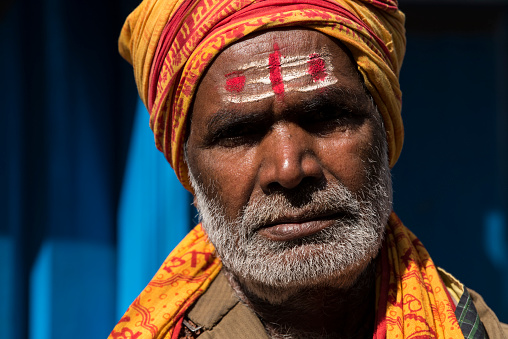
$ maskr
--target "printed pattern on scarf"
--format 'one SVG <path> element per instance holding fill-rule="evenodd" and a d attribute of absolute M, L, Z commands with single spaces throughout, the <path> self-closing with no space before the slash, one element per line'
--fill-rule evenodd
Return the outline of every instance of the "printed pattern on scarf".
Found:
<path fill-rule="evenodd" d="M 378 313 L 376 322 L 377 330 L 374 338 L 409 338 L 463 338 L 462 332 L 455 316 L 454 306 L 434 264 L 429 254 L 419 239 L 406 228 L 393 211 L 387 226 L 384 245 L 381 254 L 380 274 L 378 276 L 379 296 Z"/>
<path fill-rule="evenodd" d="M 174 327 L 183 316 L 188 307 L 204 292 L 219 272 L 222 266 L 221 262 L 214 254 L 215 249 L 209 242 L 199 223 L 170 254 L 148 285 L 134 301 L 109 336 L 110 339 L 124 339 L 171 338 Z"/>
<path fill-rule="evenodd" d="M 462 318 L 462 324 L 473 323 L 473 328 L 467 332 L 468 338 L 481 338 L 475 335 L 483 330 L 481 323 L 474 327 L 478 320 L 465 320 L 477 315 L 474 306 L 466 298 L 455 314 L 455 308 L 432 260 L 422 244 L 402 223 L 393 212 L 387 225 L 385 240 L 381 253 L 376 286 L 376 297 L 377 303 L 375 339 L 430 338 L 456 339 L 464 338 L 458 318 Z M 171 338 L 175 330 L 179 331 L 182 318 L 186 311 L 206 289 L 222 267 L 220 260 L 215 255 L 214 247 L 210 244 L 200 224 L 193 229 L 169 256 L 147 287 L 133 303 L 109 336 L 110 339 L 120 339 Z"/>

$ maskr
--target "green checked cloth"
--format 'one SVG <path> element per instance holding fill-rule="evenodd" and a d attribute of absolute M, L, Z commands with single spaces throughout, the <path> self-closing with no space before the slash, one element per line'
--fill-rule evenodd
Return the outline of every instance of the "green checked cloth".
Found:
<path fill-rule="evenodd" d="M 455 314 L 463 334 L 466 339 L 481 339 L 488 338 L 486 332 L 475 307 L 472 299 L 467 289 L 464 289 L 464 292 L 456 308 Z"/>

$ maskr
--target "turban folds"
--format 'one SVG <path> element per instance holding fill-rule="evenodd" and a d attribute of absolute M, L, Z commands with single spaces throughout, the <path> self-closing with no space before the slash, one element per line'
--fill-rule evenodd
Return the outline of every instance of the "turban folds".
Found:
<path fill-rule="evenodd" d="M 404 14 L 397 9 L 397 0 L 172 0 L 144 0 L 126 20 L 119 41 L 120 54 L 133 65 L 138 91 L 150 114 L 150 126 L 154 132 L 156 146 L 164 155 L 174 169 L 178 178 L 187 189 L 191 190 L 188 177 L 188 169 L 184 161 L 183 145 L 185 140 L 186 122 L 201 75 L 217 54 L 239 39 L 253 32 L 279 27 L 298 26 L 313 29 L 340 40 L 351 52 L 363 77 L 366 86 L 375 101 L 384 121 L 388 141 L 390 166 L 394 165 L 400 154 L 403 141 L 403 127 L 401 117 L 401 95 L 398 78 L 405 50 Z"/>

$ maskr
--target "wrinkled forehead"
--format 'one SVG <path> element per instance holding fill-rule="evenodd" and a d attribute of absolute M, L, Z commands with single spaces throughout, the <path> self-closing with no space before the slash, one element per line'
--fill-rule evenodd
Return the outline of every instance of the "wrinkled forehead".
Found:
<path fill-rule="evenodd" d="M 269 98 L 280 98 L 293 92 L 308 92 L 335 84 L 342 78 L 359 79 L 355 64 L 345 46 L 336 40 L 320 32 L 301 28 L 266 31 L 233 44 L 220 53 L 210 66 L 202 80 L 199 91 L 203 92 L 213 88 L 213 92 L 221 97 L 221 102 L 238 103 L 252 103 Z M 346 84 L 346 86 L 356 86 L 359 84 Z"/>
<path fill-rule="evenodd" d="M 220 53 L 213 63 L 210 69 L 221 70 L 233 70 L 239 67 L 248 68 L 254 71 L 259 67 L 267 66 L 268 57 L 278 51 L 281 55 L 287 59 L 286 62 L 292 61 L 290 57 L 306 57 L 311 54 L 320 52 L 336 56 L 340 59 L 347 54 L 345 64 L 349 64 L 353 63 L 349 55 L 346 47 L 338 41 L 320 32 L 308 29 L 300 28 L 289 28 L 282 30 L 277 30 L 265 31 L 248 37 L 233 44 Z"/>

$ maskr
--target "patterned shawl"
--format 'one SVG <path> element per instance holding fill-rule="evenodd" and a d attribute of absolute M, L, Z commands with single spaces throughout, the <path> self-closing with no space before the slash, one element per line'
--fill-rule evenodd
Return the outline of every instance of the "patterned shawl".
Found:
<path fill-rule="evenodd" d="M 381 254 L 376 287 L 376 314 L 374 339 L 393 338 L 464 338 L 455 313 L 455 306 L 431 258 L 422 244 L 402 223 L 393 212 L 388 222 L 386 235 Z M 109 336 L 110 339 L 116 339 L 175 338 L 178 334 L 180 321 L 187 310 L 206 289 L 222 267 L 220 260 L 214 255 L 214 248 L 208 241 L 200 225 L 197 225 L 168 257 L 150 283 L 132 304 Z"/>

